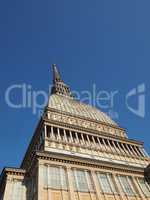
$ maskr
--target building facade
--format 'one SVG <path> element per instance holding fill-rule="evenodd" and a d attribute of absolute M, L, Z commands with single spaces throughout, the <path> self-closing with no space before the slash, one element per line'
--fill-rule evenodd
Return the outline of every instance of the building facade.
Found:
<path fill-rule="evenodd" d="M 150 159 L 143 146 L 142 142 L 132 140 L 127 138 L 126 130 L 120 127 L 111 119 L 107 115 L 96 108 L 76 100 L 73 96 L 69 87 L 63 82 L 56 66 L 57 65 L 53 65 L 53 69 L 54 77 L 52 91 L 44 113 L 34 133 L 20 168 L 4 168 L 1 175 L 0 182 L 0 200 L 146 200 L 150 199 Z"/>

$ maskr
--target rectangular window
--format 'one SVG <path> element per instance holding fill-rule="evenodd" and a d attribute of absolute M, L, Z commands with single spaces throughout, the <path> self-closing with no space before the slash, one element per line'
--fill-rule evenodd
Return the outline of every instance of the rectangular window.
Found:
<path fill-rule="evenodd" d="M 66 170 L 62 167 L 45 166 L 44 169 L 43 174 L 44 186 L 45 186 L 55 189 L 60 189 L 67 190 L 68 188 L 68 181 L 67 174 Z"/>
<path fill-rule="evenodd" d="M 92 193 L 94 190 L 94 188 L 92 179 L 91 175 L 89 171 L 79 170 L 73 170 L 74 177 L 74 181 L 75 189 L 76 191 L 87 192 L 91 191 Z"/>
<path fill-rule="evenodd" d="M 130 177 L 126 176 L 118 176 L 118 180 L 123 190 L 123 191 L 126 195 L 133 196 L 135 195 L 135 192 L 133 188 L 134 188 L 133 185 L 132 181 L 131 181 Z"/>
<path fill-rule="evenodd" d="M 141 189 L 146 197 L 150 197 L 150 189 L 148 185 L 146 184 L 148 184 L 144 178 L 138 178 L 138 181 Z"/>
<path fill-rule="evenodd" d="M 68 181 L 66 171 L 64 168 L 60 168 L 61 182 L 61 188 L 65 190 L 69 189 L 68 188 Z"/>
<path fill-rule="evenodd" d="M 112 176 L 110 174 L 98 173 L 97 174 L 98 180 L 100 184 L 101 188 L 104 193 L 115 193 L 116 191 L 116 189 L 112 179 Z"/>
<path fill-rule="evenodd" d="M 109 178 L 109 182 L 111 186 L 111 188 L 113 193 L 117 193 L 117 190 L 115 184 L 113 180 L 113 178 L 111 174 L 107 174 L 108 180 Z"/>
<path fill-rule="evenodd" d="M 15 181 L 11 183 L 11 191 L 9 199 L 12 200 L 21 200 L 26 198 L 25 193 L 26 195 L 26 189 L 25 185 L 22 185 L 24 184 L 20 181 Z"/>
<path fill-rule="evenodd" d="M 49 168 L 48 174 L 49 172 L 48 176 L 49 176 L 48 182 L 48 186 L 52 187 L 53 188 L 60 189 L 61 187 L 60 169 L 56 167 L 49 167 L 48 170 Z"/>

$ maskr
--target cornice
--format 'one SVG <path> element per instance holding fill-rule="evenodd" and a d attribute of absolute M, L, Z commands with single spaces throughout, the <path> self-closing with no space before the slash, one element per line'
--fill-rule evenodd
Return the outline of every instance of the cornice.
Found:
<path fill-rule="evenodd" d="M 25 176 L 26 174 L 26 170 L 25 169 L 17 168 L 5 167 L 7 168 L 4 168 L 1 174 L 2 177 L 6 175 L 12 175 L 21 176 Z"/>
<path fill-rule="evenodd" d="M 117 129 L 123 131 L 125 131 L 125 129 L 120 127 L 116 125 L 117 126 L 103 122 L 96 120 L 90 119 L 92 118 L 77 116 L 78 115 L 74 115 L 68 112 L 60 111 L 56 109 L 48 107 L 47 106 L 46 111 L 56 112 L 57 113 L 66 115 L 71 117 L 75 117 L 79 119 L 86 120 L 90 122 L 92 122 L 107 126 Z"/>
<path fill-rule="evenodd" d="M 71 146 L 72 147 L 79 147 L 85 149 L 99 151 L 103 153 L 112 154 L 112 152 L 110 152 L 107 150 L 100 149 L 93 146 L 89 146 L 84 144 L 83 145 L 78 143 L 79 144 L 75 143 L 71 143 L 60 140 L 53 139 L 47 138 L 46 137 L 45 141 L 50 142 L 54 142 L 58 144 L 67 145 Z M 113 152 L 113 155 L 124 156 L 128 157 L 129 158 L 138 159 L 148 161 L 150 161 L 150 158 L 148 157 L 142 157 L 141 155 L 141 157 L 133 155 L 131 155 L 123 154 L 120 150 L 120 153 L 117 152 Z"/>
<path fill-rule="evenodd" d="M 36 153 L 36 157 L 38 157 L 38 159 L 41 159 L 55 161 L 65 163 L 73 164 L 81 166 L 87 166 L 95 168 L 107 169 L 113 171 L 127 172 L 129 173 L 142 174 L 143 176 L 144 172 L 144 168 L 140 167 L 133 167 L 121 164 L 113 164 L 112 162 L 98 161 L 86 158 L 80 158 L 80 159 L 76 156 L 64 155 L 57 153 L 43 152 L 37 151 Z"/>
<path fill-rule="evenodd" d="M 17 168 L 5 167 L 1 173 L 0 176 L 0 189 L 3 185 L 3 182 L 7 181 L 6 180 L 7 175 L 24 176 L 23 177 L 26 175 L 26 170 L 19 168 Z"/>

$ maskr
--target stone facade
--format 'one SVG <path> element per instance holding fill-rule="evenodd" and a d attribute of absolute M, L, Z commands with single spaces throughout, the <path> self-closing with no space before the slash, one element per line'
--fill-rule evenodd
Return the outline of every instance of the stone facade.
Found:
<path fill-rule="evenodd" d="M 142 142 L 128 139 L 126 130 L 121 128 L 111 119 L 105 114 L 95 108 L 75 100 L 69 87 L 63 82 L 55 65 L 53 65 L 54 76 L 52 92 L 48 104 L 42 117 L 38 124 L 21 165 L 19 169 L 13 168 L 5 168 L 1 174 L 0 183 L 0 200 L 146 200 L 150 199 L 150 166 L 150 159 L 143 146 Z"/>

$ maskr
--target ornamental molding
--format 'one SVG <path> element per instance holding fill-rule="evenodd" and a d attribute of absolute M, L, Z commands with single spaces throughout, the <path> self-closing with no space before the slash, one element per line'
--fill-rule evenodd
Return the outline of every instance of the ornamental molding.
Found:
<path fill-rule="evenodd" d="M 5 168 L 4 171 L 4 173 L 9 174 L 21 175 L 25 175 L 26 174 L 26 170 L 19 168 Z"/>
<path fill-rule="evenodd" d="M 4 168 L 0 176 L 0 188 L 1 186 L 1 185 L 6 178 L 8 180 L 6 181 L 11 181 L 24 179 L 24 178 L 26 174 L 26 170 L 19 168 Z M 15 176 L 15 178 L 11 177 L 8 176 L 11 175 Z"/>
<path fill-rule="evenodd" d="M 62 154 L 54 153 L 53 154 L 48 152 L 49 153 L 44 152 L 46 153 L 40 152 L 36 152 L 36 157 L 38 157 L 38 159 L 47 160 L 51 161 L 64 163 L 67 164 L 71 164 L 75 165 L 88 167 L 95 168 L 110 170 L 116 172 L 132 173 L 137 174 L 144 175 L 144 168 L 137 167 L 133 167 L 117 164 L 116 165 L 114 164 L 102 161 L 99 162 L 94 160 L 93 161 L 88 159 L 79 159 L 74 156 L 70 157 L 71 156 L 62 156 Z"/>
<path fill-rule="evenodd" d="M 123 132 L 126 134 L 124 129 L 123 129 L 116 127 L 112 126 L 114 127 L 108 125 L 104 125 L 100 123 L 96 123 L 97 127 L 99 127 L 98 129 L 94 128 L 92 129 L 90 125 L 94 122 L 89 122 L 86 120 L 85 119 L 83 124 L 82 126 L 81 119 L 75 118 L 77 117 L 73 117 L 72 116 L 73 120 L 70 120 L 70 116 L 54 111 L 49 111 L 44 117 L 44 119 L 47 124 L 47 125 L 51 125 L 51 123 L 57 126 L 59 125 L 67 128 L 74 129 L 73 131 L 77 130 L 78 131 L 83 131 L 83 133 L 94 134 L 94 135 L 99 137 L 101 136 L 107 139 L 109 138 L 114 139 L 117 141 L 121 141 L 126 143 L 140 146 L 142 145 L 143 147 L 143 142 L 138 141 L 134 140 L 128 139 L 128 137 L 123 137 L 116 135 L 115 136 L 111 130 L 111 133 L 107 132 L 109 130 L 114 129 L 117 131 L 122 131 L 123 134 Z M 105 128 L 105 131 L 103 130 L 100 131 L 100 127 L 102 126 L 107 126 L 107 130 Z M 85 128 L 84 124 L 86 123 L 89 123 L 89 127 L 86 126 Z M 80 121 L 79 125 L 76 123 L 78 120 Z M 75 123 L 70 123 L 74 121 Z M 92 127 L 94 127 L 93 125 Z"/>
<path fill-rule="evenodd" d="M 59 113 L 61 112 L 54 110 L 50 110 L 50 108 L 47 112 L 47 116 L 48 120 L 51 120 L 63 123 L 65 124 L 74 125 L 74 126 L 83 128 L 96 131 L 100 133 L 104 133 L 108 135 L 109 134 L 113 136 L 115 136 L 123 138 L 127 138 L 126 134 L 124 129 L 121 128 L 116 126 L 111 126 L 113 125 L 103 123 L 90 120 L 81 118 L 82 117 L 75 117 L 68 114 L 64 114 L 63 112 Z"/>
<path fill-rule="evenodd" d="M 62 140 L 53 139 L 49 138 L 45 138 L 47 139 L 45 140 L 47 143 L 48 147 L 50 147 L 52 142 L 57 143 L 55 144 L 67 145 L 73 148 L 74 147 L 81 148 L 87 150 L 85 149 L 89 150 L 100 151 L 101 153 L 105 153 L 112 154 L 112 152 L 111 151 L 102 149 L 98 147 L 96 147 L 93 145 L 90 146 L 90 145 L 81 144 L 73 143 L 66 142 Z M 150 159 L 146 157 L 142 157 L 141 155 L 141 157 L 133 155 L 123 154 L 120 150 L 120 153 L 116 152 L 113 152 L 113 155 L 120 156 L 126 156 L 127 158 L 131 158 L 140 160 L 145 161 L 150 161 Z"/>

